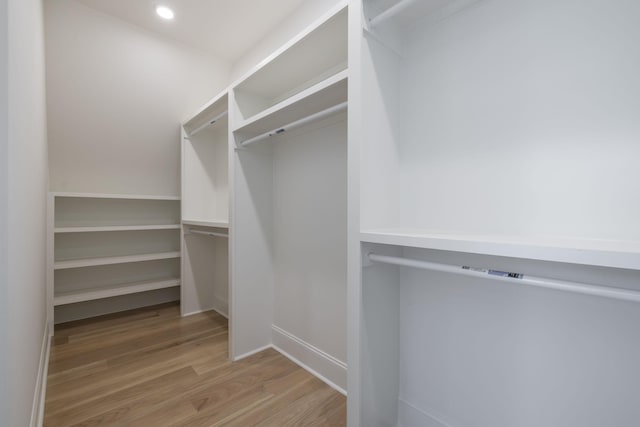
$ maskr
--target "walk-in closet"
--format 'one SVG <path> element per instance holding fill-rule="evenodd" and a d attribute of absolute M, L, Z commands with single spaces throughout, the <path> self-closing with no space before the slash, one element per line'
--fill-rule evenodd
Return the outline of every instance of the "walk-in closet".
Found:
<path fill-rule="evenodd" d="M 640 2 L 631 0 L 165 0 L 7 0 L 0 3 L 0 203 L 0 426 L 123 426 L 532 427 L 639 427 L 640 343 L 640 78 Z"/>

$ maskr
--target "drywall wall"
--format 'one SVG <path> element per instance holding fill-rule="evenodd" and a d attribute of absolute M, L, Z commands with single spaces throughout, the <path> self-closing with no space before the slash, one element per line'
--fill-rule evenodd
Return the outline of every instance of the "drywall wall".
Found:
<path fill-rule="evenodd" d="M 340 2 L 336 0 L 306 0 L 295 11 L 279 24 L 275 28 L 234 63 L 231 69 L 231 82 L 239 79 L 293 37 L 302 31 L 334 6 Z"/>
<path fill-rule="evenodd" d="M 398 127 L 398 156 L 401 167 L 400 187 L 412 190 L 401 192 L 399 227 L 461 233 L 537 236 L 631 241 L 640 239 L 638 220 L 640 184 L 637 161 L 640 156 L 640 81 L 637 77 L 640 66 L 640 55 L 635 43 L 640 37 L 640 3 L 631 0 L 587 1 L 579 7 L 572 1 L 481 1 L 433 27 L 417 26 L 402 60 L 401 72 L 395 79 L 403 99 Z"/>
<path fill-rule="evenodd" d="M 418 420 L 434 417 L 442 422 L 430 424 L 407 422 L 402 425 L 502 427 L 594 427 L 605 426 L 636 427 L 640 418 L 637 396 L 640 373 L 636 366 L 640 355 L 639 330 L 640 312 L 636 303 L 524 286 L 408 268 L 400 268 L 398 283 L 386 283 L 399 291 L 399 378 L 400 416 Z M 634 271 L 611 269 L 412 249 L 405 249 L 403 256 L 456 265 L 489 266 L 497 269 L 608 286 L 639 289 L 640 274 Z"/>
<path fill-rule="evenodd" d="M 5 194 L 0 193 L 7 210 L 8 229 L 6 242 L 9 253 L 3 257 L 7 262 L 7 289 L 2 299 L 8 304 L 2 310 L 6 316 L 1 325 L 10 326 L 6 332 L 7 343 L 1 347 L 8 352 L 3 365 L 10 367 L 6 384 L 9 390 L 7 419 L 1 425 L 11 427 L 29 426 L 32 418 L 32 408 L 40 393 L 36 388 L 43 346 L 46 342 L 45 265 L 45 242 L 47 175 L 47 157 L 44 70 L 44 48 L 41 0 L 8 0 L 8 60 L 8 147 L 5 159 L 7 166 L 2 168 L 3 173 L 7 173 L 8 185 Z"/>
<path fill-rule="evenodd" d="M 8 254 L 8 208 L 7 204 L 8 198 L 8 159 L 7 155 L 8 141 L 8 0 L 0 0 L 0 424 L 5 425 L 9 407 L 8 402 L 8 374 L 9 370 L 7 359 L 9 349 L 7 340 L 8 324 L 7 320 L 8 290 L 7 258 Z"/>
<path fill-rule="evenodd" d="M 68 191 L 168 195 L 179 195 L 180 156 L 179 123 L 227 85 L 230 66 L 206 54 L 96 11 L 73 0 L 58 0 L 45 2 L 47 65 L 47 82 L 51 181 L 51 190 Z"/>
<path fill-rule="evenodd" d="M 275 268 L 273 324 L 277 327 L 343 363 L 333 364 L 332 369 L 324 369 L 322 363 L 302 352 L 297 357 L 342 388 L 346 389 L 346 373 L 343 368 L 347 356 L 346 323 L 346 235 L 347 197 L 346 193 L 347 169 L 347 131 L 346 114 L 307 127 L 298 134 L 291 133 L 274 146 L 274 209 L 273 254 Z M 274 339 L 276 344 L 292 355 L 296 348 Z"/>

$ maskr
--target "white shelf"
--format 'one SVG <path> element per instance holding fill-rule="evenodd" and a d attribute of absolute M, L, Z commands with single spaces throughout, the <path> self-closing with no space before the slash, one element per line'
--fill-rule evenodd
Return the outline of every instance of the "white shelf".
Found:
<path fill-rule="evenodd" d="M 106 286 L 93 289 L 61 293 L 54 295 L 54 306 L 69 304 L 119 296 L 174 287 L 180 286 L 180 280 L 177 278 L 162 280 L 155 280 L 129 283 L 111 286 Z"/>
<path fill-rule="evenodd" d="M 238 108 L 243 118 L 249 118 L 306 89 L 334 74 L 347 68 L 347 28 L 348 14 L 344 0 L 332 10 L 257 66 L 233 87 Z"/>
<path fill-rule="evenodd" d="M 228 221 L 221 220 L 217 221 L 192 220 L 188 219 L 183 219 L 182 224 L 186 225 L 199 226 L 219 228 L 224 228 L 228 229 L 229 225 Z"/>
<path fill-rule="evenodd" d="M 267 132 L 341 103 L 347 101 L 348 70 L 343 70 L 307 89 L 240 123 L 233 131 L 245 139 Z"/>
<path fill-rule="evenodd" d="M 228 113 L 228 95 L 227 90 L 218 95 L 205 105 L 199 111 L 183 122 L 183 127 L 188 134 L 196 133 L 204 127 L 205 129 L 212 118 L 219 117 L 219 119 L 215 123 L 226 121 L 228 117 L 225 115 L 220 117 L 223 113 Z"/>
<path fill-rule="evenodd" d="M 156 200 L 175 201 L 179 201 L 181 197 L 173 196 L 165 196 L 145 195 L 123 194 L 88 193 L 60 192 L 51 192 L 50 194 L 55 197 L 82 198 L 93 198 L 116 199 L 148 200 Z"/>
<path fill-rule="evenodd" d="M 168 224 L 166 225 L 141 225 L 119 226 L 107 226 L 63 227 L 56 227 L 54 230 L 55 233 L 73 233 L 96 232 L 128 231 L 136 231 L 159 230 L 164 230 L 179 229 L 181 224 Z"/>
<path fill-rule="evenodd" d="M 537 238 L 483 235 L 462 235 L 403 230 L 365 230 L 360 233 L 361 242 L 364 242 L 478 254 L 587 265 L 640 270 L 640 242 L 628 241 L 594 240 L 587 240 L 543 237 Z"/>
<path fill-rule="evenodd" d="M 181 256 L 179 250 L 174 252 L 168 252 L 133 255 L 93 258 L 56 261 L 54 264 L 54 270 L 75 268 L 97 266 L 103 265 L 120 264 L 134 262 L 140 262 L 165 259 L 178 258 Z"/>

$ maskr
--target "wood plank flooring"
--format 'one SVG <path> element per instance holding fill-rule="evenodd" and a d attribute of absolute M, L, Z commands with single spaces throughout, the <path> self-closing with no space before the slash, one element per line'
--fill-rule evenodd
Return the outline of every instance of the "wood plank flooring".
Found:
<path fill-rule="evenodd" d="M 227 360 L 228 332 L 226 319 L 214 312 L 209 312 L 181 318 L 176 303 L 57 325 L 51 349 L 45 410 L 45 426 L 240 426 L 304 426 L 329 427 L 346 425 L 346 398 L 274 350 L 267 350 L 238 362 L 233 363 Z"/>

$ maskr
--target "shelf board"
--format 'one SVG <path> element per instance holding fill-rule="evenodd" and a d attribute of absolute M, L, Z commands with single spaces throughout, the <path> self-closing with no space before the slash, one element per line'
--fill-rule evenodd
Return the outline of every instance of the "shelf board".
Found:
<path fill-rule="evenodd" d="M 348 55 L 347 40 L 347 2 L 343 0 L 331 10 L 251 70 L 236 83 L 232 85 L 242 117 L 250 117 L 264 108 L 274 104 L 316 83 L 331 70 L 345 69 Z"/>
<path fill-rule="evenodd" d="M 93 226 L 71 227 L 56 227 L 54 230 L 55 233 L 73 233 L 96 232 L 130 231 L 166 230 L 176 229 L 180 229 L 180 224 L 168 224 L 166 225 L 138 225 L 116 226 Z"/>
<path fill-rule="evenodd" d="M 343 70 L 307 89 L 283 101 L 240 123 L 233 131 L 246 139 L 272 130 L 343 102 L 347 101 L 348 70 Z"/>
<path fill-rule="evenodd" d="M 180 258 L 180 251 L 168 252 L 133 255 L 105 257 L 80 259 L 57 261 L 54 264 L 54 270 L 76 268 L 125 263 L 138 262 L 176 258 Z"/>
<path fill-rule="evenodd" d="M 148 200 L 180 201 L 180 197 L 174 196 L 166 196 L 146 195 L 124 194 L 91 193 L 60 192 L 51 192 L 50 194 L 55 197 L 80 198 L 93 198 L 116 199 Z"/>
<path fill-rule="evenodd" d="M 94 300 L 143 292 L 180 286 L 180 281 L 177 277 L 163 280 L 155 280 L 136 282 L 96 288 L 85 290 L 60 293 L 54 296 L 54 305 L 56 306 Z"/>
<path fill-rule="evenodd" d="M 199 220 L 183 219 L 181 223 L 185 225 L 200 226 L 218 228 L 223 228 L 228 229 L 229 225 L 228 221 L 221 220 L 217 220 L 209 221 Z"/>
<path fill-rule="evenodd" d="M 359 234 L 362 242 L 374 243 L 477 254 L 537 260 L 607 267 L 640 270 L 640 242 L 559 238 L 535 237 L 531 238 L 523 237 L 445 234 L 410 230 L 364 230 Z"/>
<path fill-rule="evenodd" d="M 194 114 L 182 122 L 182 126 L 187 130 L 196 128 L 204 123 L 209 119 L 218 115 L 228 109 L 228 92 L 226 89 L 217 95 L 203 106 Z"/>

